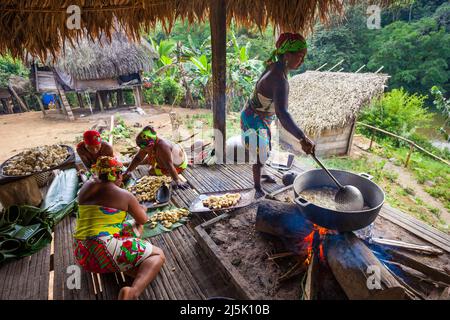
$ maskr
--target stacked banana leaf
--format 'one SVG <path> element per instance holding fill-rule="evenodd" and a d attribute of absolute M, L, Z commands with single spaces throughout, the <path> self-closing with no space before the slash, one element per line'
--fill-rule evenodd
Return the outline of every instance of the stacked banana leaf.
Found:
<path fill-rule="evenodd" d="M 76 209 L 77 204 L 76 197 L 78 189 L 78 179 L 76 169 L 70 169 L 62 172 L 56 176 L 51 185 L 41 208 L 26 205 L 12 206 L 0 213 L 0 264 L 9 260 L 31 255 L 48 245 L 52 240 L 51 232 L 53 227 L 65 217 Z"/>

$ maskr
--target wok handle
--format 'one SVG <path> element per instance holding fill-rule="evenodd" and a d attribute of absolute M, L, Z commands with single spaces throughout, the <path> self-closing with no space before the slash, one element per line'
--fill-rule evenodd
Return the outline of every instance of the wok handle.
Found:
<path fill-rule="evenodd" d="M 366 173 L 360 173 L 359 175 L 362 177 L 367 178 L 365 179 L 372 180 L 374 177 L 373 176 Z"/>
<path fill-rule="evenodd" d="M 304 199 L 300 197 L 296 197 L 294 201 L 296 204 L 301 206 L 304 207 L 308 206 L 311 203 L 305 199 Z"/>
<path fill-rule="evenodd" d="M 330 172 L 322 163 L 316 156 L 315 153 L 312 153 L 311 155 L 313 158 L 319 165 L 328 175 L 334 182 L 338 187 L 339 189 L 343 189 L 344 188 Z"/>

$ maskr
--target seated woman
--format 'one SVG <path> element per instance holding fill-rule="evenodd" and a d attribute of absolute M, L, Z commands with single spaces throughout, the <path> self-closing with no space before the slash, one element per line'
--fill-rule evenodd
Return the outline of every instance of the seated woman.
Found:
<path fill-rule="evenodd" d="M 151 175 L 164 175 L 171 176 L 173 180 L 171 184 L 175 187 L 186 188 L 188 185 L 180 180 L 179 175 L 187 168 L 188 162 L 187 155 L 181 146 L 170 141 L 158 137 L 152 126 L 148 125 L 136 136 L 136 143 L 140 149 L 131 162 L 125 173 L 127 177 L 138 165 L 143 163 L 148 164 L 151 166 L 149 173 Z"/>
<path fill-rule="evenodd" d="M 113 157 L 113 148 L 108 142 L 102 141 L 100 133 L 94 130 L 89 130 L 83 133 L 83 141 L 77 144 L 76 150 L 87 170 L 90 170 L 92 165 L 94 165 L 100 156 L 108 156 Z"/>
<path fill-rule="evenodd" d="M 120 290 L 119 299 L 136 299 L 156 276 L 165 260 L 162 250 L 152 245 L 149 241 L 140 239 L 144 224 L 148 221 L 146 209 L 140 205 L 135 197 L 129 192 L 119 187 L 122 182 L 122 175 L 123 165 L 112 157 L 103 156 L 98 159 L 92 170 L 99 179 L 92 179 L 85 183 L 81 189 L 78 197 L 79 205 L 76 228 L 74 235 L 74 253 L 79 265 L 87 271 L 97 273 L 124 272 L 135 278 L 131 287 L 124 287 Z M 128 212 L 135 220 L 125 221 Z"/>

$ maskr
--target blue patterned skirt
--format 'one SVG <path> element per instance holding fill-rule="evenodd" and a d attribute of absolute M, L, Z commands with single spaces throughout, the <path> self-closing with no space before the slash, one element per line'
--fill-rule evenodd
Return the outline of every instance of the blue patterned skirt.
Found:
<path fill-rule="evenodd" d="M 253 154 L 258 157 L 260 163 L 264 163 L 268 158 L 271 147 L 271 134 L 270 127 L 272 123 L 276 118 L 276 115 L 272 114 L 257 113 L 251 107 L 247 106 L 241 113 L 241 120 L 242 140 L 246 149 L 250 151 L 251 158 Z"/>

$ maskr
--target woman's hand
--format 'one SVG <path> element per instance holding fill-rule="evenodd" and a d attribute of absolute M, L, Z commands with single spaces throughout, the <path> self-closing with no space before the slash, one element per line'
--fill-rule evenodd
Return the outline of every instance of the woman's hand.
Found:
<path fill-rule="evenodd" d="M 186 182 L 178 181 L 172 181 L 171 184 L 172 188 L 175 189 L 179 189 L 184 190 L 188 188 L 189 186 L 190 185 Z"/>
<path fill-rule="evenodd" d="M 304 152 L 309 155 L 310 154 L 314 154 L 315 152 L 315 144 L 312 140 L 305 136 L 304 138 L 300 140 L 300 143 Z"/>

